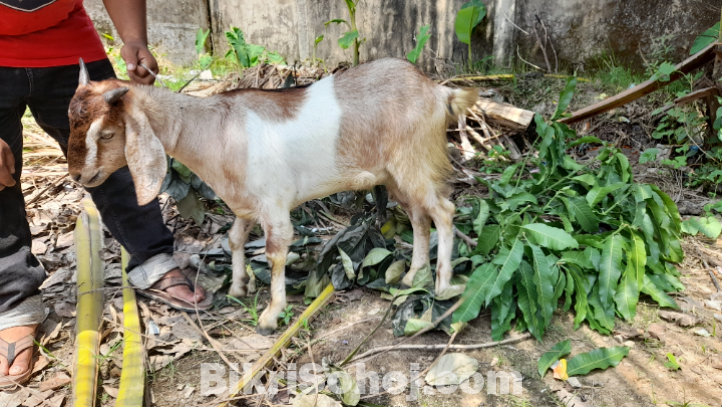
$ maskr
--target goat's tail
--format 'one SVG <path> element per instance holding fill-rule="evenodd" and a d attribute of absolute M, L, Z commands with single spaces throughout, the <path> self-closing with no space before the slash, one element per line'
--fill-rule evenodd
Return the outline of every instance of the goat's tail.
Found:
<path fill-rule="evenodd" d="M 458 89 L 446 88 L 448 96 L 447 101 L 447 110 L 451 119 L 456 120 L 460 115 L 464 114 L 467 110 L 475 105 L 479 98 L 478 89 L 474 88 L 460 88 Z"/>

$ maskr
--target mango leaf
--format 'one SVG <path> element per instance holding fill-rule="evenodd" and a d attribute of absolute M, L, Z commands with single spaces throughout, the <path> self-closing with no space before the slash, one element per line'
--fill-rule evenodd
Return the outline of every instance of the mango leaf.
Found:
<path fill-rule="evenodd" d="M 536 298 L 538 297 L 534 281 L 534 272 L 529 262 L 523 261 L 520 268 L 521 274 L 521 285 L 518 289 L 518 305 L 522 313 L 526 327 L 535 338 L 541 341 L 544 331 L 545 325 L 537 317 L 537 305 Z"/>
<path fill-rule="evenodd" d="M 567 364 L 567 373 L 572 376 L 584 375 L 595 369 L 605 369 L 609 367 L 615 367 L 620 363 L 622 359 L 628 355 L 630 347 L 613 347 L 611 348 L 599 348 L 589 352 L 580 354 L 569 360 Z"/>
<path fill-rule="evenodd" d="M 433 325 L 433 323 L 429 321 L 424 320 L 415 318 L 409 318 L 404 329 L 404 336 L 411 336 L 423 329 Z"/>
<path fill-rule="evenodd" d="M 429 370 L 425 377 L 425 382 L 432 386 L 439 385 L 456 385 L 460 384 L 477 372 L 479 366 L 477 360 L 462 353 L 451 353 L 441 357 L 437 363 Z"/>
<path fill-rule="evenodd" d="M 599 278 L 599 298 L 602 306 L 606 309 L 612 306 L 615 292 L 622 272 L 623 240 L 620 235 L 616 234 L 611 236 L 605 241 L 602 253 Z"/>
<path fill-rule="evenodd" d="M 568 144 L 567 143 L 567 148 L 569 148 L 582 144 L 589 144 L 593 143 L 598 144 L 605 144 L 605 142 L 598 138 L 594 136 L 584 136 L 580 138 Z"/>
<path fill-rule="evenodd" d="M 479 215 L 474 219 L 472 223 L 473 225 L 473 229 L 477 236 L 482 236 L 482 231 L 489 217 L 489 213 L 490 209 L 488 203 L 483 199 L 479 199 Z"/>
<path fill-rule="evenodd" d="M 620 182 L 603 187 L 596 186 L 591 190 L 587 193 L 586 199 L 589 205 L 593 207 L 603 200 L 606 196 L 618 190 L 627 186 L 628 184 Z"/>
<path fill-rule="evenodd" d="M 511 322 L 516 314 L 516 302 L 513 293 L 514 280 L 507 283 L 502 292 L 502 294 L 494 298 L 492 305 L 492 320 L 491 324 L 492 330 L 492 339 L 495 341 L 499 341 L 503 339 L 503 335 L 511 329 Z"/>
<path fill-rule="evenodd" d="M 359 34 L 358 30 L 355 30 L 344 33 L 343 35 L 338 41 L 339 46 L 344 49 L 347 49 L 353 44 L 354 40 L 358 39 L 360 35 Z"/>
<path fill-rule="evenodd" d="M 551 119 L 553 121 L 560 119 L 564 113 L 571 102 L 576 89 L 577 81 L 577 77 L 570 77 L 567 82 L 564 89 L 560 95 L 559 101 L 555 112 Z"/>
<path fill-rule="evenodd" d="M 353 262 L 349 256 L 339 247 L 338 248 L 339 252 L 346 275 L 349 280 L 354 280 L 356 276 L 354 268 Z"/>
<path fill-rule="evenodd" d="M 513 243 L 511 249 L 502 246 L 502 248 L 492 262 L 497 265 L 501 266 L 497 275 L 492 285 L 486 293 L 485 296 L 485 307 L 488 307 L 492 299 L 498 296 L 502 291 L 507 282 L 511 279 L 513 275 L 518 269 L 522 260 L 523 252 L 523 243 L 517 238 Z"/>
<path fill-rule="evenodd" d="M 551 366 L 555 362 L 564 356 L 568 355 L 572 351 L 571 344 L 571 340 L 566 340 L 556 344 L 551 350 L 543 354 L 538 363 L 538 370 L 541 377 L 543 378 L 546 372 Z"/>
<path fill-rule="evenodd" d="M 694 217 L 689 220 L 690 225 L 695 229 L 702 233 L 709 238 L 713 239 L 717 239 L 722 231 L 722 225 L 716 217 L 712 216 L 708 217 Z"/>
<path fill-rule="evenodd" d="M 679 309 L 679 307 L 674 300 L 661 289 L 655 285 L 653 281 L 645 273 L 644 278 L 644 283 L 642 287 L 641 291 L 646 294 L 653 298 L 661 307 L 666 307 L 675 309 Z"/>
<path fill-rule="evenodd" d="M 195 191 L 190 191 L 181 201 L 177 202 L 177 208 L 181 216 L 186 219 L 193 218 L 199 225 L 203 223 L 205 216 L 205 208 L 203 203 L 198 195 Z"/>
<path fill-rule="evenodd" d="M 416 38 L 417 44 L 415 48 L 407 54 L 407 59 L 412 63 L 416 63 L 422 52 L 425 45 L 431 36 L 428 32 L 430 28 L 430 24 L 425 26 L 421 27 L 419 35 Z"/>
<path fill-rule="evenodd" d="M 539 304 L 543 319 L 542 323 L 546 326 L 549 322 L 557 305 L 554 301 L 554 284 L 556 280 L 554 277 L 552 268 L 549 263 L 541 248 L 528 242 L 533 258 L 533 264 L 534 276 L 533 280 L 537 290 L 536 295 L 537 304 Z"/>
<path fill-rule="evenodd" d="M 587 185 L 593 187 L 597 185 L 597 178 L 590 174 L 583 174 L 572 178 L 573 180 L 578 181 Z"/>
<path fill-rule="evenodd" d="M 704 32 L 699 36 L 695 40 L 692 46 L 690 51 L 690 55 L 693 55 L 701 51 L 708 46 L 716 41 L 719 36 L 720 32 L 720 22 L 717 22 L 714 26 Z"/>
<path fill-rule="evenodd" d="M 590 233 L 596 233 L 599 229 L 599 221 L 586 200 L 580 197 L 560 197 L 565 204 L 568 210 L 580 225 L 585 232 Z"/>
<path fill-rule="evenodd" d="M 632 276 L 637 282 L 637 288 L 640 289 L 643 285 L 647 259 L 647 255 L 644 241 L 638 233 L 634 232 L 631 237 L 632 237 L 627 253 L 627 260 L 631 265 Z"/>
<path fill-rule="evenodd" d="M 461 322 L 467 322 L 474 319 L 478 316 L 485 299 L 486 295 L 491 289 L 497 276 L 496 267 L 493 263 L 485 263 L 473 272 L 464 292 L 462 295 L 463 303 L 453 314 L 452 319 L 452 323 Z"/>
<path fill-rule="evenodd" d="M 478 238 L 478 244 L 477 249 L 484 255 L 488 255 L 496 246 L 499 240 L 501 231 L 499 225 L 489 225 L 484 228 L 484 232 Z"/>
<path fill-rule="evenodd" d="M 618 312 L 625 320 L 629 321 L 633 320 L 636 313 L 636 307 L 639 297 L 639 287 L 633 267 L 632 262 L 628 261 L 626 270 L 622 277 L 617 289 L 615 296 L 616 307 Z"/>
<path fill-rule="evenodd" d="M 595 267 L 592 262 L 584 252 L 574 251 L 564 251 L 560 260 L 560 263 L 569 263 L 574 264 L 585 269 L 591 269 Z"/>
<path fill-rule="evenodd" d="M 391 285 L 397 284 L 401 278 L 401 277 L 405 269 L 406 260 L 402 259 L 397 261 L 393 263 L 387 268 L 385 276 L 385 280 L 386 284 Z"/>
<path fill-rule="evenodd" d="M 563 230 L 540 223 L 534 223 L 522 226 L 522 229 L 539 245 L 554 250 L 564 250 L 570 248 L 578 248 L 578 243 L 570 234 Z"/>
<path fill-rule="evenodd" d="M 364 259 L 362 266 L 363 268 L 376 265 L 380 263 L 393 253 L 388 250 L 383 248 L 376 247 L 369 252 Z"/>

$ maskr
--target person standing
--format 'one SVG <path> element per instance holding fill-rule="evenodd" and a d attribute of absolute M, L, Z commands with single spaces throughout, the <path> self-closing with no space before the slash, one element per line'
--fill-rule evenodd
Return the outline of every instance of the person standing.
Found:
<path fill-rule="evenodd" d="M 46 317 L 39 289 L 46 276 L 45 270 L 31 252 L 31 234 L 27 221 L 20 181 L 23 143 L 21 118 L 28 106 L 39 126 L 59 143 L 63 153 L 67 153 L 69 130 L 68 107 L 78 85 L 79 59 L 85 60 L 91 80 L 98 81 L 116 77 L 91 20 L 83 7 L 83 0 L 0 0 L 0 389 L 11 388 L 28 380 L 33 367 L 33 341 L 37 327 Z M 173 236 L 164 224 L 157 199 L 142 207 L 138 206 L 130 172 L 127 167 L 116 172 L 102 185 L 88 190 L 110 232 L 130 252 L 129 279 L 141 294 L 147 294 L 178 309 L 209 308 L 211 299 L 201 287 L 194 287 L 173 261 Z M 141 84 L 151 85 L 158 70 L 157 63 L 147 47 L 146 0 L 104 0 L 104 4 L 124 44 L 121 50 L 131 81 Z"/>

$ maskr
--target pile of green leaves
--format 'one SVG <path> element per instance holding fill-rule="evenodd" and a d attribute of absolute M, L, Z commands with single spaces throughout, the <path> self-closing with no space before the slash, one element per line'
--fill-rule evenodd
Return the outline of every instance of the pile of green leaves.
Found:
<path fill-rule="evenodd" d="M 240 73 L 245 69 L 258 65 L 259 63 L 266 62 L 273 64 L 285 64 L 285 59 L 276 52 L 267 51 L 264 46 L 247 43 L 243 33 L 238 27 L 231 27 L 231 30 L 225 32 L 226 37 L 229 44 L 230 48 L 225 57 L 236 65 Z"/>
<path fill-rule="evenodd" d="M 466 322 L 478 317 L 481 308 L 491 308 L 493 338 L 499 339 L 516 324 L 517 330 L 526 331 L 541 339 L 556 309 L 575 310 L 575 327 L 587 320 L 590 327 L 602 333 L 611 333 L 617 316 L 631 321 L 641 293 L 648 295 L 664 307 L 677 308 L 676 302 L 665 293 L 683 289 L 674 264 L 684 259 L 680 243 L 681 220 L 675 203 L 655 185 L 635 184 L 627 156 L 593 136 L 577 139 L 575 132 L 558 120 L 570 102 L 576 85 L 576 79 L 571 79 L 560 97 L 558 108 L 550 123 L 536 116 L 538 156 L 508 167 L 497 182 L 478 179 L 488 185 L 492 197 L 486 199 L 472 198 L 473 208 L 457 227 L 478 236 L 478 246 L 459 251 L 467 252 L 473 263 L 480 264 L 472 273 L 463 295 L 465 302 L 453 315 L 453 322 Z M 598 157 L 582 165 L 566 154 L 566 150 L 582 143 L 603 143 Z"/>

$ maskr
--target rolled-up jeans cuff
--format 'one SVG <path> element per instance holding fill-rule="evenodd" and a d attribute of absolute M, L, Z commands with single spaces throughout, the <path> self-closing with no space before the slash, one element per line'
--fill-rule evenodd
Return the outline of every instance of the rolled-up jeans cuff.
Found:
<path fill-rule="evenodd" d="M 174 259 L 172 254 L 165 253 L 161 253 L 150 258 L 140 265 L 132 269 L 128 274 L 128 279 L 132 285 L 143 290 L 150 288 L 154 284 L 162 278 L 165 274 L 174 269 L 179 267 Z"/>
<path fill-rule="evenodd" d="M 36 295 L 25 299 L 25 300 L 13 308 L 0 314 L 0 331 L 14 327 L 35 325 L 43 323 L 48 314 L 43 304 L 41 295 Z"/>

